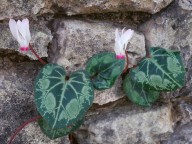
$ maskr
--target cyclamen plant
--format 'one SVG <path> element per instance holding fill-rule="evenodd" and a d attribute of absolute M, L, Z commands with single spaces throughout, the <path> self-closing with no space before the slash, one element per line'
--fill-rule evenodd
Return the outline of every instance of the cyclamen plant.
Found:
<path fill-rule="evenodd" d="M 29 30 L 29 21 L 26 19 L 17 22 L 11 19 L 9 23 L 10 29 L 13 35 L 17 40 L 19 42 L 21 51 L 27 51 L 28 47 L 38 58 L 43 64 L 46 64 L 40 71 L 35 80 L 34 87 L 34 95 L 37 108 L 40 115 L 28 122 L 38 119 L 38 123 L 42 130 L 51 140 L 71 133 L 80 127 L 88 110 L 92 105 L 94 97 L 94 89 L 102 90 L 111 88 L 115 83 L 116 79 L 123 74 L 127 76 L 123 80 L 123 89 L 128 98 L 134 103 L 144 106 L 151 106 L 158 98 L 161 91 L 173 91 L 184 86 L 185 74 L 185 70 L 179 51 L 173 51 L 158 47 L 151 47 L 148 56 L 140 61 L 137 66 L 128 70 L 128 56 L 126 48 L 134 33 L 132 29 L 125 30 L 125 28 L 120 32 L 116 28 L 115 35 L 115 45 L 114 49 L 115 53 L 111 52 L 102 52 L 94 55 L 87 61 L 85 70 L 79 70 L 74 72 L 69 76 L 67 77 L 65 68 L 56 64 L 47 64 L 39 58 L 39 57 L 34 51 L 31 45 L 29 44 L 31 37 Z M 11 137 L 10 144 L 14 137 L 18 131 L 22 129 L 25 125 L 19 128 L 15 134 Z M 126 67 L 125 65 L 125 61 L 127 61 Z"/>

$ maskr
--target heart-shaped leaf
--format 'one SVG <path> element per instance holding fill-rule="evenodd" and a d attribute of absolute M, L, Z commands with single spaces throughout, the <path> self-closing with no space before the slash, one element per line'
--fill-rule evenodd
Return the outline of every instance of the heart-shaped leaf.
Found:
<path fill-rule="evenodd" d="M 172 91 L 178 88 L 180 88 L 184 86 L 185 75 L 185 71 L 184 66 L 182 62 L 180 54 L 178 51 L 174 51 L 166 50 L 162 48 L 157 48 L 154 47 L 150 48 L 150 58 L 146 58 L 141 61 L 136 68 L 132 69 L 130 73 L 131 78 L 133 81 L 137 81 L 138 84 L 146 89 L 158 91 Z"/>
<path fill-rule="evenodd" d="M 158 98 L 159 96 L 159 92 L 149 90 L 145 90 L 143 87 L 139 86 L 138 86 L 136 82 L 132 80 L 131 79 L 129 75 L 128 74 L 124 80 L 123 85 L 123 89 L 129 99 L 134 103 L 139 104 L 137 105 L 147 106 L 151 106 L 151 104 L 155 102 Z"/>
<path fill-rule="evenodd" d="M 61 129 L 51 129 L 51 128 L 43 118 L 42 118 L 38 120 L 38 125 L 39 123 L 40 127 L 44 134 L 46 134 L 50 139 L 54 139 L 67 135 L 76 130 L 80 127 L 83 122 L 83 119 L 79 120 L 73 124 L 72 124 L 69 126 L 65 127 Z"/>
<path fill-rule="evenodd" d="M 49 126 L 53 129 L 60 129 L 72 124 L 83 117 L 92 104 L 94 96 L 94 92 L 91 81 L 90 82 L 89 76 L 86 71 L 80 70 L 82 71 L 77 71 L 71 74 L 69 79 L 66 77 L 66 73 L 63 67 L 56 64 L 46 64 L 41 70 L 36 78 L 35 83 L 35 101 L 38 110 L 42 117 L 47 121 Z"/>
<path fill-rule="evenodd" d="M 100 90 L 111 88 L 115 82 L 115 81 L 121 74 L 123 70 L 125 61 L 124 59 L 116 59 L 116 57 L 115 53 L 106 52 L 102 52 L 102 53 L 97 54 L 90 58 L 87 63 L 86 68 L 86 70 L 90 75 L 91 76 L 93 85 L 95 89 Z"/>

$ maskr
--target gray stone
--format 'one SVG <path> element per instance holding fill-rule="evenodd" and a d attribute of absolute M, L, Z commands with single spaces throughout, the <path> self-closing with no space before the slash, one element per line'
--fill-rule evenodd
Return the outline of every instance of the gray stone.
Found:
<path fill-rule="evenodd" d="M 32 20 L 30 20 L 30 29 L 32 38 L 31 43 L 31 44 L 37 53 L 40 57 L 47 57 L 47 47 L 49 43 L 52 39 L 51 31 L 46 27 L 43 21 L 38 21 L 38 24 Z M 19 44 L 16 40 L 12 35 L 9 28 L 8 23 L 8 22 L 6 23 L 1 23 L 0 26 L 1 35 L 0 44 L 0 49 L 8 49 L 16 51 L 21 52 L 22 55 L 26 55 L 30 58 L 34 60 L 36 60 L 37 59 L 33 53 L 30 50 L 26 53 L 22 53 L 19 49 Z"/>
<path fill-rule="evenodd" d="M 179 0 L 179 6 L 183 9 L 188 10 L 192 10 L 192 0 Z"/>
<path fill-rule="evenodd" d="M 61 65 L 66 68 L 69 73 L 78 69 L 84 68 L 87 60 L 93 55 L 103 51 L 107 51 L 114 52 L 115 38 L 115 28 L 123 29 L 121 27 L 112 25 L 114 24 L 104 22 L 94 21 L 67 20 L 57 20 L 54 24 L 53 41 L 52 46 L 49 53 L 49 61 Z M 145 45 L 144 36 L 136 31 L 133 36 L 127 49 L 129 52 L 128 56 L 129 56 L 130 67 L 136 64 L 139 60 L 145 56 Z M 123 93 L 121 89 L 121 80 L 119 79 L 112 89 L 96 92 L 95 101 L 93 102 L 101 105 L 106 103 L 111 102 L 123 97 Z"/>
<path fill-rule="evenodd" d="M 11 136 L 19 126 L 29 119 L 38 115 L 34 101 L 33 92 L 33 87 L 34 79 L 37 74 L 39 69 L 42 67 L 40 62 L 27 62 L 30 60 L 19 55 L 15 54 L 17 53 L 8 52 L 8 50 L 1 51 L 0 52 L 0 126 L 1 130 L 0 137 L 0 144 L 6 144 Z M 68 141 L 67 137 L 60 138 L 56 140 L 52 141 L 42 133 L 39 127 L 35 121 L 25 127 L 22 131 L 18 134 L 13 143 L 16 144 L 55 144 L 63 144 L 62 141 L 66 144 L 70 143 Z"/>
<path fill-rule="evenodd" d="M 80 144 L 134 144 L 147 143 L 154 144 L 158 143 L 160 139 L 162 140 L 167 138 L 173 130 L 172 129 L 173 124 L 172 121 L 171 106 L 166 104 L 159 106 L 154 106 L 150 108 L 144 108 L 132 105 L 133 104 L 124 103 L 126 104 L 119 107 L 115 107 L 105 110 L 101 108 L 96 110 L 95 112 L 90 114 L 86 119 L 84 124 L 80 128 L 80 129 L 75 132 L 75 136 Z"/>
<path fill-rule="evenodd" d="M 179 126 L 175 129 L 173 134 L 171 136 L 167 141 L 163 141 L 160 143 L 165 144 L 191 144 L 192 142 L 192 136 L 191 138 L 192 132 L 192 122 L 186 124 L 185 125 Z"/>
<path fill-rule="evenodd" d="M 83 0 L 79 1 L 75 0 L 52 0 L 54 1 L 48 0 L 27 0 L 29 1 L 21 0 L 3 0 L 1 1 L 0 10 L 0 20 L 8 19 L 9 18 L 18 17 L 35 16 L 47 13 L 66 13 L 67 15 L 84 14 L 97 13 L 118 12 L 136 11 L 140 11 L 149 13 L 153 14 L 158 12 L 163 8 L 170 4 L 173 0 L 148 0 L 144 1 L 136 0 L 129 0 L 125 1 L 121 0 L 96 0 L 98 1 L 92 0 Z"/>
<path fill-rule="evenodd" d="M 62 137 L 63 138 L 58 138 L 54 140 L 51 140 L 43 134 L 39 126 L 36 121 L 36 123 L 29 124 L 24 130 L 22 135 L 21 136 L 22 141 L 23 141 L 23 144 L 29 143 L 32 144 L 70 144 L 70 142 L 68 138 L 68 136 Z M 18 144 L 22 144 L 22 143 L 18 143 Z"/>
<path fill-rule="evenodd" d="M 183 102 L 179 104 L 180 113 L 182 117 L 181 118 L 181 122 L 182 124 L 192 121 L 192 104 L 188 102 L 189 103 L 185 102 Z"/>
<path fill-rule="evenodd" d="M 173 0 L 147 0 L 143 1 L 139 0 L 97 0 L 83 0 L 79 1 L 73 0 L 54 0 L 54 3 L 61 9 L 62 8 L 64 12 L 65 12 L 69 15 L 80 14 L 101 13 L 110 12 L 119 12 L 134 11 L 138 11 L 147 12 L 153 14 L 160 11 L 163 8 L 170 4 Z"/>
<path fill-rule="evenodd" d="M 181 98 L 177 98 L 173 100 L 174 118 L 173 117 L 174 123 L 179 123 L 181 125 L 186 124 L 192 121 L 192 101 L 191 97 L 179 97 Z"/>
<path fill-rule="evenodd" d="M 191 96 L 192 94 L 192 80 L 191 82 L 192 74 L 192 24 L 191 26 L 192 18 L 191 11 L 187 11 L 183 9 L 178 5 L 180 1 L 176 0 L 171 7 L 167 9 L 162 13 L 158 15 L 153 17 L 152 19 L 145 23 L 140 27 L 140 29 L 144 34 L 146 38 L 146 45 L 148 48 L 151 47 L 162 47 L 168 49 L 179 50 L 181 53 L 182 58 L 183 56 L 183 61 L 185 65 L 187 71 L 186 78 L 186 85 L 181 89 L 173 93 L 169 93 L 167 96 L 171 97 L 182 96 Z"/>
<path fill-rule="evenodd" d="M 1 20 L 9 18 L 25 16 L 31 15 L 35 15 L 39 13 L 41 9 L 45 6 L 45 0 L 26 0 L 28 1 L 24 0 L 1 0 L 0 11 L 0 20 Z"/>

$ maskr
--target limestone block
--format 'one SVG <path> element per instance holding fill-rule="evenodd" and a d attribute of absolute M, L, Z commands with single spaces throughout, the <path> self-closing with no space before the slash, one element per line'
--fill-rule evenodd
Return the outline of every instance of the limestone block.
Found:
<path fill-rule="evenodd" d="M 126 104 L 126 106 L 116 107 L 112 109 L 108 110 L 103 110 L 101 109 L 90 115 L 85 121 L 84 125 L 80 129 L 76 131 L 76 137 L 79 143 L 86 144 L 127 144 L 146 143 L 155 144 L 159 142 L 159 138 L 163 139 L 170 134 L 173 130 L 172 128 L 173 124 L 171 116 L 171 106 L 165 104 L 161 106 L 154 106 L 150 108 L 143 108 L 130 104 Z"/>
<path fill-rule="evenodd" d="M 25 16 L 31 15 L 35 15 L 39 13 L 41 9 L 45 6 L 45 0 L 26 0 L 28 1 L 24 0 L 1 0 L 0 11 L 0 20 L 1 20 L 9 18 Z"/>
<path fill-rule="evenodd" d="M 54 0 L 54 3 L 64 10 L 68 15 L 81 14 L 97 13 L 112 12 L 119 12 L 134 11 L 138 11 L 147 12 L 153 14 L 160 11 L 163 8 L 170 4 L 173 0 L 165 0 L 167 1 L 161 0 L 83 0 L 79 1 L 73 0 Z"/>

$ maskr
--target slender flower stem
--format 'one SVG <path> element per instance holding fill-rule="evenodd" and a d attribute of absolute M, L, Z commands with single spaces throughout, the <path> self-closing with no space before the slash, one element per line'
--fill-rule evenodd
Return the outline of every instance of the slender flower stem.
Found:
<path fill-rule="evenodd" d="M 126 63 L 127 61 L 125 69 L 123 70 L 123 74 L 126 73 L 126 72 L 128 69 L 129 62 L 128 57 L 128 53 L 129 52 L 125 51 L 126 57 Z"/>
<path fill-rule="evenodd" d="M 30 49 L 38 59 L 44 66 L 45 64 L 47 63 L 40 58 L 40 57 L 35 51 L 31 45 L 30 43 L 29 46 Z"/>
<path fill-rule="evenodd" d="M 34 117 L 28 120 L 19 127 L 16 129 L 15 133 L 11 136 L 10 141 L 6 144 L 11 144 L 14 139 L 19 132 L 27 125 L 30 123 L 39 119 L 43 117 L 41 116 L 37 116 L 35 117 Z"/>

